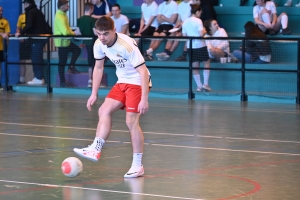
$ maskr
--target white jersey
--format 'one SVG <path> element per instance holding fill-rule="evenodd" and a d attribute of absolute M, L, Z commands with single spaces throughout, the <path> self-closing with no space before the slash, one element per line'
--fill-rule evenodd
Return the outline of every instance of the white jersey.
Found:
<path fill-rule="evenodd" d="M 204 29 L 203 24 L 201 20 L 202 19 L 197 18 L 192 16 L 192 17 L 187 18 L 183 23 L 182 26 L 182 33 L 187 35 L 188 36 L 200 37 L 200 31 L 202 31 Z M 192 42 L 192 48 L 201 48 L 205 46 L 206 46 L 205 41 L 200 39 L 193 39 Z M 190 41 L 186 42 L 187 48 L 190 48 Z"/>
<path fill-rule="evenodd" d="M 116 74 L 118 78 L 117 83 L 125 83 L 137 85 L 141 85 L 141 75 L 137 72 L 136 68 L 146 63 L 138 48 L 135 40 L 126 35 L 120 33 L 116 33 L 117 38 L 115 42 L 112 46 L 103 45 L 101 41 L 97 39 L 94 45 L 94 56 L 96 60 L 102 60 L 106 56 L 115 64 L 116 68 Z M 149 76 L 149 88 L 151 86 L 150 74 L 148 70 Z"/>
<path fill-rule="evenodd" d="M 153 15 L 155 17 L 152 23 L 151 22 L 151 26 L 156 28 L 158 27 L 158 23 L 156 18 L 158 10 L 158 6 L 156 2 L 154 0 L 149 6 L 145 3 L 143 3 L 141 7 L 141 11 L 143 14 L 144 19 L 145 23 L 145 25 L 148 25 L 150 19 Z"/>
<path fill-rule="evenodd" d="M 216 48 L 220 49 L 228 54 L 230 53 L 229 46 L 229 42 L 226 40 L 220 40 L 214 39 L 216 40 L 207 40 L 205 41 L 208 49 L 209 51 L 212 48 Z M 219 28 L 212 36 L 208 35 L 205 35 L 205 37 L 228 37 L 227 33 L 226 32 L 223 28 Z M 213 56 L 209 53 L 210 58 L 213 58 Z"/>
<path fill-rule="evenodd" d="M 158 11 L 158 15 L 163 15 L 167 18 L 172 18 L 170 17 L 174 14 L 178 14 L 178 4 L 174 1 L 172 0 L 167 4 L 165 1 L 160 4 L 159 3 Z M 168 22 L 167 22 L 163 22 L 160 24 L 172 24 Z"/>
<path fill-rule="evenodd" d="M 119 18 L 116 19 L 114 16 L 111 16 L 112 20 L 113 19 L 115 25 L 116 31 L 117 33 L 121 33 L 122 31 L 123 24 L 124 25 L 129 24 L 129 20 L 128 20 L 127 16 L 126 16 L 122 14 L 120 14 Z M 125 34 L 129 35 L 129 29 L 127 29 L 127 33 Z"/>
<path fill-rule="evenodd" d="M 256 5 L 253 9 L 253 18 L 258 18 L 259 15 L 264 8 L 266 8 L 269 12 L 271 16 L 271 14 L 275 14 L 277 13 L 275 4 L 273 4 L 275 3 L 271 1 L 267 1 L 264 7 Z"/>
<path fill-rule="evenodd" d="M 182 22 L 191 16 L 191 8 L 190 4 L 192 4 L 192 1 L 188 1 L 187 3 L 183 1 L 178 5 L 178 14 L 180 17 Z"/>

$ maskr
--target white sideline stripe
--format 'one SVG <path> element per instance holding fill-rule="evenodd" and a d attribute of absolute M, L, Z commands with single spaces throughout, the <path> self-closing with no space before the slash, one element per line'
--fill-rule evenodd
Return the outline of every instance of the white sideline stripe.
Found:
<path fill-rule="evenodd" d="M 123 191 L 109 190 L 92 188 L 80 187 L 72 186 L 68 186 L 49 184 L 45 184 L 29 182 L 25 182 L 6 180 L 0 180 L 0 182 L 9 183 L 22 184 L 31 185 L 35 185 L 45 187 L 64 188 L 77 189 L 93 191 L 97 191 L 113 193 L 125 194 L 136 195 L 144 196 L 157 197 L 174 199 L 178 199 L 195 200 L 205 200 L 203 199 L 199 199 L 183 197 L 172 196 L 168 196 L 152 194 L 143 193 L 127 192 Z"/>
<path fill-rule="evenodd" d="M 144 132 L 145 134 L 162 135 L 176 136 L 191 137 L 209 138 L 218 139 L 224 139 L 239 140 L 243 140 L 269 142 L 288 143 L 300 144 L 300 141 L 294 141 L 274 140 L 262 139 L 242 138 L 231 137 L 213 136 L 198 135 L 186 134 L 180 134 L 168 133 L 162 132 L 164 133 L 156 132 Z M 93 128 L 75 127 L 60 126 L 42 125 L 32 124 L 14 123 L 4 122 L 0 122 L 0 124 L 20 125 L 21 126 L 31 126 L 42 127 L 55 128 L 70 129 L 89 130 L 95 131 L 97 129 Z M 130 131 L 126 130 L 110 130 L 113 132 L 120 132 L 127 133 Z"/>
<path fill-rule="evenodd" d="M 187 148 L 185 149 L 200 149 L 207 150 L 226 151 L 236 152 L 253 153 L 266 154 L 281 155 L 300 156 L 300 154 L 283 153 L 277 152 L 266 152 L 260 151 L 242 150 L 228 149 L 218 148 L 200 147 L 187 146 L 171 145 L 161 144 L 149 143 L 145 143 L 145 145 L 159 146 L 164 147 Z M 0 133 L 0 135 L 18 136 L 25 137 L 30 137 L 41 138 L 52 139 L 71 140 L 91 141 L 93 141 L 94 140 L 88 139 L 70 138 L 59 137 L 43 136 L 30 135 L 16 134 L 4 133 Z M 106 142 L 111 143 L 118 143 L 129 144 L 132 142 L 114 141 L 110 141 L 112 140 Z"/>

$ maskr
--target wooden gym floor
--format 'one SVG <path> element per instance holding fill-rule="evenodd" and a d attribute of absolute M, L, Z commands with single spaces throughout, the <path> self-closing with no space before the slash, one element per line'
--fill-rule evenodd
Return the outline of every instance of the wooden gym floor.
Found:
<path fill-rule="evenodd" d="M 113 116 L 113 125 L 111 135 L 104 148 L 99 162 L 95 163 L 80 158 L 83 164 L 83 174 L 74 178 L 67 178 L 61 173 L 60 164 L 67 157 L 76 156 L 71 149 L 75 147 L 84 147 L 91 143 L 94 137 L 97 120 L 97 110 L 104 98 L 100 97 L 92 112 L 88 112 L 85 106 L 88 95 L 73 95 L 18 93 L 8 93 L 1 91 L 0 98 L 0 199 L 18 200 L 25 199 L 51 200 L 55 199 L 66 200 L 127 200 L 188 199 L 222 200 L 233 199 L 270 200 L 300 200 L 300 107 L 295 104 L 253 103 L 172 99 L 150 98 L 150 111 L 141 118 L 141 126 L 145 135 L 145 149 L 143 159 L 145 176 L 134 179 L 124 179 L 123 175 L 130 167 L 132 156 L 129 134 L 125 122 L 125 111 L 117 111 Z"/>

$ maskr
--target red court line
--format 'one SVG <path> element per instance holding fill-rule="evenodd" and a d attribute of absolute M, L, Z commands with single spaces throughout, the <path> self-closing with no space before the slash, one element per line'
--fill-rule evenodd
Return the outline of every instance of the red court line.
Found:
<path fill-rule="evenodd" d="M 53 188 L 55 187 L 40 187 L 38 188 L 31 188 L 20 190 L 12 190 L 8 191 L 0 192 L 0 195 L 4 195 L 14 193 L 18 193 L 22 192 L 22 193 L 26 192 L 35 191 L 39 191 Z"/>

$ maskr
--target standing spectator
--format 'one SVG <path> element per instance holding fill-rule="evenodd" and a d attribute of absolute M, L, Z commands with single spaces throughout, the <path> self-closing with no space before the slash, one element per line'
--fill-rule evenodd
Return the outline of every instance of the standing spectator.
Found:
<path fill-rule="evenodd" d="M 77 21 L 77 25 L 80 31 L 82 36 L 92 37 L 93 39 L 89 40 L 84 40 L 83 43 L 85 45 L 87 52 L 89 68 L 88 71 L 89 78 L 88 83 L 88 87 L 92 87 L 92 74 L 95 62 L 93 53 L 94 36 L 95 38 L 94 30 L 96 19 L 92 17 L 91 16 L 91 15 L 93 12 L 94 7 L 93 4 L 89 3 L 85 3 L 84 6 L 84 16 L 80 17 Z"/>
<path fill-rule="evenodd" d="M 175 36 L 179 37 L 182 36 L 182 24 L 184 21 L 186 19 L 191 16 L 190 8 L 191 10 L 190 4 L 193 2 L 190 0 L 183 0 L 178 6 L 178 15 L 176 23 L 174 28 L 176 28 L 179 30 L 169 35 L 171 36 Z M 167 60 L 177 47 L 179 43 L 179 41 L 177 40 L 168 40 L 166 47 L 165 52 L 160 53 L 156 54 L 157 57 L 162 60 Z M 177 58 L 174 60 L 179 61 L 184 61 L 188 60 L 186 58 L 187 52 L 186 45 L 184 45 L 184 49 L 182 54 Z"/>
<path fill-rule="evenodd" d="M 190 46 L 190 42 L 186 43 L 188 51 L 193 55 L 191 55 L 192 59 L 192 65 L 195 69 L 200 67 L 200 62 L 203 62 L 205 70 L 203 72 L 204 80 L 204 84 L 202 84 L 199 72 L 199 70 L 193 70 L 193 77 L 197 85 L 197 91 L 199 92 L 203 90 L 207 91 L 211 91 L 211 89 L 208 84 L 210 71 L 207 69 L 210 68 L 210 61 L 208 53 L 207 47 L 204 40 L 199 39 L 196 39 L 192 40 L 192 46 Z M 191 17 L 190 17 L 183 22 L 182 27 L 182 32 L 183 36 L 202 37 L 206 34 L 202 21 L 199 18 L 201 14 L 201 6 L 197 4 L 191 4 Z"/>
<path fill-rule="evenodd" d="M 210 0 L 193 0 L 193 4 L 198 4 L 200 5 L 202 9 L 202 13 L 200 17 L 200 20 L 201 18 L 202 22 L 204 22 L 209 19 L 213 19 L 216 20 L 217 16 L 215 10 L 213 6 L 209 1 Z"/>
<path fill-rule="evenodd" d="M 70 85 L 66 84 L 65 77 L 65 66 L 67 62 L 68 54 L 68 53 L 72 53 L 71 61 L 69 65 L 68 71 L 71 73 L 76 74 L 81 73 L 75 68 L 75 64 L 81 52 L 80 48 L 68 39 L 54 39 L 55 46 L 58 47 L 58 55 L 59 57 L 58 70 L 60 78 L 60 86 L 64 87 Z M 66 12 L 69 10 L 69 1 L 67 0 L 58 0 L 58 1 L 57 5 L 58 9 L 55 16 L 54 23 L 54 35 L 66 35 L 73 36 L 77 34 L 71 30 Z"/>
<path fill-rule="evenodd" d="M 140 28 L 138 32 L 138 33 L 135 34 L 135 36 L 152 36 L 158 26 L 158 23 L 156 18 L 158 9 L 158 7 L 157 3 L 153 0 L 144 0 L 144 2 L 141 6 L 141 13 Z M 139 41 L 138 39 L 137 41 Z"/>
<path fill-rule="evenodd" d="M 26 60 L 30 59 L 31 57 L 31 50 L 32 52 L 31 44 L 28 38 L 24 40 L 20 40 L 19 45 L 19 51 L 20 67 L 20 75 L 19 82 L 16 84 L 25 84 L 26 65 Z M 26 17 L 25 13 L 24 13 L 19 16 L 17 24 L 17 33 L 20 33 L 23 28 L 25 27 L 26 23 Z"/>
<path fill-rule="evenodd" d="M 169 30 L 173 29 L 175 21 L 176 21 L 178 14 L 178 6 L 176 2 L 172 0 L 166 0 L 160 4 L 158 8 L 157 20 L 159 24 L 159 26 L 155 31 L 153 35 L 154 36 L 168 36 L 171 34 Z M 163 39 L 153 39 L 150 44 L 150 47 L 145 51 L 144 56 L 145 60 L 151 61 L 153 59 L 152 55 L 154 50 L 156 50 L 159 46 L 162 40 Z M 171 49 L 167 45 L 165 51 L 169 53 L 171 52 L 167 49 Z"/>
<path fill-rule="evenodd" d="M 107 0 L 92 0 L 92 2 L 94 5 L 94 10 L 92 15 L 91 15 L 92 17 L 97 19 L 103 16 L 105 16 L 105 15 L 110 17 L 111 15 L 111 11 L 109 3 L 108 4 Z"/>
<path fill-rule="evenodd" d="M 10 26 L 8 21 L 4 18 L 3 17 L 3 9 L 1 5 L 0 7 L 0 39 L 0 91 L 4 90 L 3 89 L 1 85 L 2 77 L 1 79 L 2 71 L 2 64 L 4 60 L 4 53 L 3 51 L 4 47 L 3 43 L 3 39 L 8 39 L 9 35 L 8 35 L 10 31 Z"/>
<path fill-rule="evenodd" d="M 25 11 L 26 20 L 25 18 L 26 24 L 24 28 L 20 30 L 20 32 L 15 34 L 17 38 L 20 35 L 25 35 L 23 34 L 30 35 L 47 34 L 48 32 L 48 25 L 45 19 L 44 15 L 37 7 L 34 0 L 23 0 Z M 30 39 L 31 47 L 32 49 L 31 54 L 31 58 L 33 67 L 34 77 L 31 81 L 27 82 L 28 84 L 33 85 L 39 85 L 44 84 L 43 65 L 43 49 L 47 41 L 44 39 Z"/>
<path fill-rule="evenodd" d="M 101 154 L 102 148 L 111 132 L 112 124 L 112 117 L 113 113 L 120 109 L 126 109 L 126 123 L 130 133 L 133 155 L 132 163 L 130 169 L 124 176 L 126 178 L 135 178 L 144 175 L 144 168 L 142 164 L 142 159 L 144 147 L 144 135 L 139 124 L 140 116 L 148 111 L 149 107 L 148 99 L 149 87 L 151 87 L 151 77 L 144 60 L 136 44 L 135 40 L 126 35 L 115 32 L 114 23 L 110 17 L 105 16 L 98 19 L 95 26 L 98 38 L 94 45 L 94 51 L 96 62 L 93 77 L 93 82 L 92 93 L 87 102 L 87 107 L 90 112 L 91 106 L 96 102 L 99 86 L 102 78 L 104 67 L 104 59 L 106 55 L 116 66 L 116 74 L 119 79 L 108 94 L 98 111 L 99 118 L 96 132 L 94 140 L 92 144 L 85 148 L 74 148 L 74 152 L 80 156 L 95 162 L 99 160 Z"/>
<path fill-rule="evenodd" d="M 282 30 L 282 34 L 285 35 L 291 34 L 291 32 L 288 28 L 288 18 L 287 14 L 283 12 L 277 18 L 277 13 L 275 4 L 271 1 L 267 0 L 255 0 L 255 5 L 253 9 L 253 17 L 256 23 L 261 31 L 268 35 L 275 35 L 278 33 L 281 28 Z"/>
<path fill-rule="evenodd" d="M 111 18 L 113 19 L 115 26 L 117 34 L 118 33 L 122 33 L 127 35 L 131 35 L 129 33 L 129 21 L 126 15 L 121 14 L 121 9 L 119 4 L 114 4 L 112 7 L 112 14 Z"/>
<path fill-rule="evenodd" d="M 209 57 L 214 59 L 218 59 L 218 60 L 222 57 L 228 57 L 230 53 L 229 44 L 230 43 L 226 40 L 219 40 L 215 39 L 213 40 L 205 40 L 208 49 L 209 55 Z M 220 28 L 216 20 L 211 19 L 204 21 L 204 26 L 207 32 L 206 37 L 228 37 L 227 33 L 226 32 L 223 28 Z"/>

